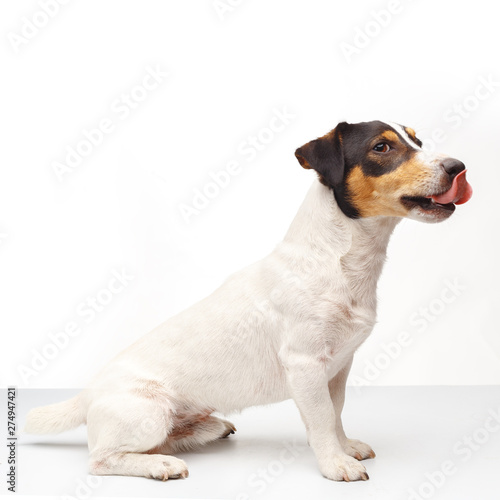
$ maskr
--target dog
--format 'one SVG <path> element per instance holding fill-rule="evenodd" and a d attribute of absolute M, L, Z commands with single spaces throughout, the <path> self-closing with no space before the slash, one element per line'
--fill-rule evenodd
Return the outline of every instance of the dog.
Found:
<path fill-rule="evenodd" d="M 162 324 L 123 351 L 96 376 L 88 387 L 71 400 L 30 410 L 25 429 L 29 433 L 56 433 L 87 423 L 90 474 L 141 476 L 163 480 L 188 477 L 187 464 L 171 454 L 229 436 L 236 430 L 230 422 L 212 413 L 227 414 L 252 406 L 274 403 L 292 398 L 297 405 L 320 470 L 324 477 L 337 481 L 368 480 L 368 474 L 361 460 L 376 457 L 369 445 L 346 436 L 341 420 L 346 382 L 355 350 L 366 340 L 376 321 L 376 288 L 385 258 L 389 239 L 397 223 L 404 217 L 426 222 L 440 222 L 451 216 L 457 204 L 465 203 L 472 195 L 464 164 L 457 159 L 424 151 L 413 129 L 390 122 L 375 121 L 352 124 L 342 122 L 325 135 L 298 148 L 294 154 L 303 168 L 316 170 L 317 176 L 284 238 L 269 256 L 233 275 L 211 295 Z"/>

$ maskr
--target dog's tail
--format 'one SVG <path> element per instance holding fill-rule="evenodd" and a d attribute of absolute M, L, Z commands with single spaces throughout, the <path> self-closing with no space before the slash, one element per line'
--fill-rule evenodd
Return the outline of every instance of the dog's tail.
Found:
<path fill-rule="evenodd" d="M 56 433 L 75 428 L 85 422 L 85 415 L 79 395 L 66 401 L 41 407 L 35 408 L 29 411 L 24 429 L 24 432 L 31 434 L 49 434 Z"/>

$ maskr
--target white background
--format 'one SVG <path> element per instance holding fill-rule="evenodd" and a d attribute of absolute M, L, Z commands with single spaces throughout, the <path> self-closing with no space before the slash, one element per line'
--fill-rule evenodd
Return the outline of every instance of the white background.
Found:
<path fill-rule="evenodd" d="M 282 238 L 315 175 L 301 168 L 293 155 L 296 148 L 333 128 L 340 121 L 389 119 L 415 128 L 428 147 L 443 151 L 466 162 L 475 196 L 447 222 L 434 226 L 404 220 L 394 233 L 379 290 L 379 324 L 357 355 L 350 383 L 379 385 L 500 384 L 500 343 L 497 317 L 499 268 L 498 154 L 500 87 L 479 90 L 482 100 L 473 97 L 483 79 L 499 82 L 497 15 L 489 1 L 474 1 L 474 10 L 451 1 L 404 0 L 382 28 L 373 16 L 393 4 L 385 1 L 358 2 L 261 0 L 243 1 L 220 17 L 211 1 L 161 1 L 89 0 L 67 2 L 27 43 L 16 46 L 27 19 L 32 20 L 41 9 L 36 1 L 3 2 L 0 15 L 2 76 L 0 83 L 1 132 L 0 165 L 0 288 L 2 347 L 2 385 L 16 384 L 22 387 L 82 387 L 95 371 L 122 348 L 170 316 L 211 292 L 232 272 L 266 255 Z M 241 172 L 187 224 L 180 211 L 181 204 L 191 204 L 195 189 L 206 188 L 210 173 L 224 169 L 229 161 L 237 161 Z M 104 117 L 113 121 L 114 128 L 73 171 L 58 179 L 53 169 L 54 162 L 64 162 L 68 146 L 75 147 Z M 76 311 L 80 303 L 104 290 L 114 271 L 124 268 L 135 278 L 89 323 Z M 62 331 L 73 320 L 82 331 L 33 376 L 22 378 L 18 372 L 51 342 L 48 334 Z M 239 150 L 241 143 L 267 127 L 275 111 L 285 109 L 295 117 L 251 160 Z M 149 66 L 170 73 L 154 90 L 134 94 L 144 98 L 127 117 L 117 111 L 115 102 L 142 82 Z M 348 60 L 341 45 L 359 43 L 366 28 L 371 34 L 366 45 Z M 440 298 L 448 280 L 465 288 L 447 305 Z M 391 343 L 406 331 L 413 342 L 399 351 Z M 454 106 L 468 105 L 467 117 L 458 118 Z M 438 312 L 422 322 L 421 307 Z M 383 352 L 391 344 L 394 361 Z M 429 140 L 440 134 L 438 144 Z"/>

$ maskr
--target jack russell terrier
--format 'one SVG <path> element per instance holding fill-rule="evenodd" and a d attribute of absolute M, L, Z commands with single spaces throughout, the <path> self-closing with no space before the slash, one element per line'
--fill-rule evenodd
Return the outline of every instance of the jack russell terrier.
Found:
<path fill-rule="evenodd" d="M 455 211 L 455 205 L 465 203 L 472 195 L 464 164 L 456 159 L 424 151 L 413 129 L 393 123 L 376 121 L 353 124 L 342 122 L 329 133 L 302 146 L 294 153 L 302 167 L 316 170 L 319 179 L 314 182 L 284 238 L 270 255 L 231 276 L 223 285 L 206 298 L 162 324 L 116 356 L 80 394 L 68 401 L 30 410 L 25 431 L 29 433 L 56 433 L 87 423 L 91 474 L 141 476 L 163 480 L 188 477 L 187 464 L 171 454 L 226 437 L 235 431 L 234 425 L 212 413 L 228 414 L 255 405 L 269 404 L 292 398 L 297 405 L 322 474 L 329 479 L 339 481 L 368 480 L 368 475 L 361 461 L 376 455 L 368 444 L 346 437 L 341 420 L 346 381 L 356 349 L 366 340 L 376 322 L 376 284 L 382 269 L 390 235 L 403 216 L 426 222 L 444 221 Z"/>

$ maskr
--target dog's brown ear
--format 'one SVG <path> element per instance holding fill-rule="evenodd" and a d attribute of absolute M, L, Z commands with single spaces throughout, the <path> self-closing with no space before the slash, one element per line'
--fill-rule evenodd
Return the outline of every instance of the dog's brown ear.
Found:
<path fill-rule="evenodd" d="M 332 188 L 338 185 L 342 182 L 344 174 L 344 158 L 342 140 L 342 132 L 348 123 L 342 122 L 334 129 L 324 136 L 309 142 L 295 151 L 295 155 L 303 168 L 316 170 L 322 183 Z"/>

